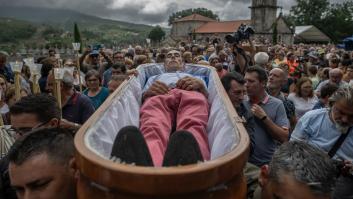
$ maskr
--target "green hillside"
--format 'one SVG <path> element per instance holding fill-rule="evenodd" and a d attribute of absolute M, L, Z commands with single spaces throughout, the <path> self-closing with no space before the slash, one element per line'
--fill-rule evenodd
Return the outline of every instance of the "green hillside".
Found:
<path fill-rule="evenodd" d="M 74 23 L 77 23 L 81 32 L 82 38 L 85 44 L 102 43 L 108 46 L 119 46 L 138 43 L 144 43 L 147 36 L 152 27 L 150 26 L 111 20 L 83 14 L 69 10 L 36 8 L 30 7 L 0 7 L 0 24 L 2 28 L 0 30 L 0 48 L 4 48 L 11 49 L 25 46 L 34 48 L 37 47 L 49 46 L 66 47 L 70 46 L 73 40 L 73 33 Z"/>
<path fill-rule="evenodd" d="M 37 30 L 37 26 L 25 21 L 16 20 L 5 18 L 0 18 L 0 28 L 1 26 L 0 33 L 0 43 L 7 43 L 16 42 L 21 40 L 25 40 L 31 38 Z"/>

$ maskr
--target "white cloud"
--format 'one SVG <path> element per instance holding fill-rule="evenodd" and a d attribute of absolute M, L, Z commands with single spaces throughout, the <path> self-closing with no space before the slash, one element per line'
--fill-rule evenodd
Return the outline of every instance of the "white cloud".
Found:
<path fill-rule="evenodd" d="M 145 5 L 141 11 L 139 11 L 139 13 L 146 14 L 151 14 L 156 15 L 154 14 L 165 13 L 168 9 L 169 4 L 170 6 L 170 2 L 166 1 L 154 0 L 148 0 Z"/>
<path fill-rule="evenodd" d="M 138 5 L 138 1 L 136 0 L 113 0 L 115 1 L 111 2 L 111 5 L 107 7 L 114 10 L 115 9 L 121 9 L 127 6 L 134 6 Z"/>
<path fill-rule="evenodd" d="M 221 20 L 250 19 L 250 11 L 249 7 L 251 3 L 251 0 L 10 0 L 12 1 L 4 0 L 0 0 L 0 5 L 9 5 L 20 6 L 24 5 L 31 6 L 71 9 L 87 14 L 111 19 L 127 21 L 127 22 L 149 24 L 155 25 L 160 24 L 162 25 L 167 24 L 168 18 L 172 13 L 178 11 L 190 8 L 198 8 L 200 7 L 209 9 L 218 14 Z M 295 4 L 296 0 L 278 0 L 278 5 L 283 7 L 284 13 L 288 13 L 291 7 Z M 332 2 L 338 2 L 349 1 L 351 0 L 329 0 Z"/>

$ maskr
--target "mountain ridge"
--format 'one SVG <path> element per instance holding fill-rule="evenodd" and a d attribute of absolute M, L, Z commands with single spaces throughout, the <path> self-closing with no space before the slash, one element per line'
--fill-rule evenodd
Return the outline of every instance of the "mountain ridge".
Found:
<path fill-rule="evenodd" d="M 84 44 L 104 43 L 108 46 L 121 46 L 131 44 L 144 44 L 149 33 L 153 27 L 151 26 L 107 19 L 80 13 L 72 10 L 29 7 L 8 7 L 4 6 L 0 8 L 0 24 L 2 28 L 0 30 L 0 50 L 3 49 L 9 50 L 21 48 L 25 46 L 34 48 L 40 46 L 52 47 L 55 46 L 70 46 L 73 40 L 74 23 L 78 24 Z"/>
<path fill-rule="evenodd" d="M 140 27 L 147 28 L 152 26 L 141 24 L 136 24 L 124 21 L 113 20 L 111 19 L 107 19 L 91 15 L 68 9 L 58 9 L 38 7 L 11 6 L 2 6 L 0 9 L 0 17 L 18 19 L 34 23 L 55 23 L 64 24 L 68 21 L 73 21 L 85 25 L 88 23 L 97 23 L 115 25 L 135 27 L 140 28 Z"/>

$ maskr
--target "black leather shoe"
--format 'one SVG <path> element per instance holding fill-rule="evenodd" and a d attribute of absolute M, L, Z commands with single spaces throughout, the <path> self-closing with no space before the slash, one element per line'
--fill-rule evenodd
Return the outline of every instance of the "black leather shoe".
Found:
<path fill-rule="evenodd" d="M 112 150 L 111 155 L 111 159 L 115 161 L 130 164 L 134 164 L 140 166 L 153 166 L 153 164 L 150 153 L 144 138 L 140 131 L 137 127 L 133 126 L 126 126 L 120 130 L 115 139 Z"/>
<path fill-rule="evenodd" d="M 196 140 L 193 135 L 189 132 L 184 130 L 180 130 L 173 133 L 170 138 L 164 158 L 163 162 L 163 166 L 167 167 L 169 166 L 173 166 L 193 164 L 197 163 L 199 161 L 203 161 L 203 158 L 198 144 Z"/>

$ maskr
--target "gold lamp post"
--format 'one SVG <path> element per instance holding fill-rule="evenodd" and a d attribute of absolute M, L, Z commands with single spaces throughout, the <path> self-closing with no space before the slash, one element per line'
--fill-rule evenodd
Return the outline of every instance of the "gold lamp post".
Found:
<path fill-rule="evenodd" d="M 60 112 L 62 108 L 61 93 L 61 82 L 63 78 L 65 70 L 62 68 L 54 68 L 55 88 L 56 86 L 55 92 L 56 90 L 56 95 L 59 108 L 60 108 Z"/>
<path fill-rule="evenodd" d="M 80 65 L 79 58 L 79 52 L 81 44 L 79 43 L 72 43 L 74 51 L 75 51 L 76 56 L 77 60 L 77 64 L 78 72 L 79 82 L 80 92 L 82 92 L 82 88 L 81 75 Z"/>
<path fill-rule="evenodd" d="M 40 89 L 38 81 L 39 80 L 38 77 L 39 77 L 42 66 L 42 64 L 35 64 L 31 67 L 33 67 L 33 70 L 31 69 L 33 76 L 33 93 L 38 94 L 36 93 L 40 93 Z"/>
<path fill-rule="evenodd" d="M 31 58 L 24 59 L 24 61 L 26 64 L 30 69 L 31 73 L 33 76 L 33 93 L 35 94 L 40 93 L 40 90 L 38 82 L 38 77 L 39 77 L 42 66 L 42 64 L 35 64 L 34 62 L 34 58 L 31 57 Z"/>
<path fill-rule="evenodd" d="M 23 62 L 17 61 L 15 62 L 10 62 L 11 67 L 13 72 L 14 72 L 15 78 L 15 95 L 16 101 L 20 100 L 21 97 L 20 92 L 21 88 L 20 83 L 20 75 L 22 70 L 23 64 Z"/>

